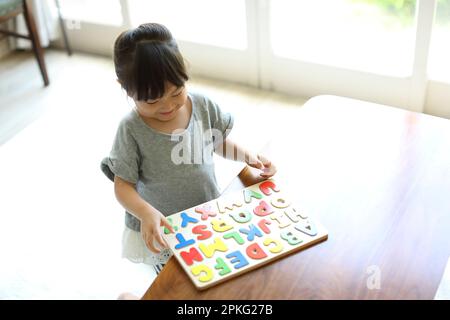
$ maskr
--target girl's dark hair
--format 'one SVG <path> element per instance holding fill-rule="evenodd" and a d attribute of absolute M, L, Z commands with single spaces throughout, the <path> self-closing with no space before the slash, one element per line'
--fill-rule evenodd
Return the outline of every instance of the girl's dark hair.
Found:
<path fill-rule="evenodd" d="M 169 82 L 177 87 L 182 87 L 189 78 L 186 69 L 183 58 L 179 50 L 177 45 L 170 32 L 165 26 L 155 23 L 147 23 L 141 25 L 137 28 L 125 31 L 119 35 L 114 44 L 114 60 L 116 75 L 122 86 L 129 95 L 140 101 L 152 100 L 160 98 L 164 95 L 166 82 Z"/>

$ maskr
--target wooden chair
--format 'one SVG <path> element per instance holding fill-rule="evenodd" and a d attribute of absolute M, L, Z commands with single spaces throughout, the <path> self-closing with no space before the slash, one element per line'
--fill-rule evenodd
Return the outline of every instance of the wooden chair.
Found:
<path fill-rule="evenodd" d="M 44 59 L 43 51 L 40 42 L 31 8 L 31 0 L 0 0 L 0 24 L 23 13 L 28 31 L 28 36 L 7 30 L 0 30 L 0 33 L 20 38 L 31 40 L 34 53 L 38 63 L 45 86 L 49 86 L 49 80 Z"/>

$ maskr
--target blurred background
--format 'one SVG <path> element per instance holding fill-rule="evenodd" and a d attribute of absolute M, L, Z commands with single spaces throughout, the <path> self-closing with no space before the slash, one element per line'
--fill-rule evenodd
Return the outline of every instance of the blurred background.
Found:
<path fill-rule="evenodd" d="M 450 81 L 450 0 L 425 1 L 407 0 L 328 0 L 306 1 L 279 0 L 275 1 L 241 0 L 218 1 L 196 0 L 187 1 L 127 0 L 96 0 L 90 1 L 66 0 L 61 2 L 63 16 L 71 22 L 68 33 L 74 48 L 85 52 L 111 55 L 111 42 L 120 30 L 151 21 L 158 21 L 168 26 L 180 42 L 181 47 L 195 74 L 236 82 L 307 98 L 319 94 L 338 94 L 401 107 L 431 114 L 449 117 L 450 89 L 444 85 Z"/>
<path fill-rule="evenodd" d="M 449 102 L 450 60 L 450 0 L 319 0 L 315 1 L 269 0 L 192 0 L 188 1 L 174 0 L 161 1 L 155 0 L 37 0 L 38 24 L 46 44 L 52 47 L 65 48 L 58 25 L 56 5 L 58 1 L 70 45 L 74 51 L 111 56 L 113 41 L 120 31 L 150 21 L 157 21 L 168 26 L 177 39 L 194 75 L 199 75 L 307 98 L 320 94 L 336 94 L 386 104 L 439 116 L 450 117 Z M 2 55 L 8 50 L 3 42 Z M 9 40 L 10 48 L 15 46 Z"/>
<path fill-rule="evenodd" d="M 317 95 L 332 94 L 378 103 L 450 119 L 450 0 L 146 0 L 0 0 L 0 90 L 0 249 L 2 260 L 0 267 L 0 299 L 115 299 L 122 290 L 142 294 L 155 278 L 153 270 L 120 260 L 121 232 L 123 225 L 123 210 L 115 201 L 111 184 L 99 171 L 99 162 L 109 152 L 118 122 L 130 110 L 131 102 L 117 84 L 111 59 L 113 42 L 120 32 L 146 22 L 158 22 L 166 25 L 177 40 L 192 77 L 191 88 L 208 94 L 225 109 L 234 113 L 237 119 L 235 132 L 243 142 L 259 151 L 274 136 L 283 134 L 283 127 L 295 127 L 295 118 L 305 101 Z M 223 189 L 241 169 L 241 165 L 221 162 L 217 175 Z M 26 11 L 32 13 L 35 31 L 29 28 Z M 38 39 L 42 48 L 33 51 L 30 39 Z M 272 130 L 260 130 L 261 124 Z"/>

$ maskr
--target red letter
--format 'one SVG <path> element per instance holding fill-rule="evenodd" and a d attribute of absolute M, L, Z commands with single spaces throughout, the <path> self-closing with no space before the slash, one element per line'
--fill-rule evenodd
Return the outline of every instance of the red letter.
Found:
<path fill-rule="evenodd" d="M 194 260 L 200 262 L 204 259 L 203 258 L 198 250 L 194 247 L 193 247 L 188 251 L 190 252 L 184 251 L 180 252 L 180 254 L 183 259 L 188 266 L 192 265 Z"/>
<path fill-rule="evenodd" d="M 259 216 L 265 216 L 270 214 L 274 212 L 272 207 L 269 205 L 264 201 L 260 201 L 260 204 L 254 208 L 253 213 Z"/>
<path fill-rule="evenodd" d="M 271 194 L 271 193 L 269 189 L 271 189 L 276 192 L 279 192 L 279 190 L 276 186 L 275 184 L 272 180 L 268 180 L 263 182 L 259 185 L 260 190 L 266 195 L 266 196 Z"/>
<path fill-rule="evenodd" d="M 271 232 L 269 228 L 266 226 L 271 224 L 271 222 L 265 219 L 263 219 L 258 222 L 258 226 L 259 226 L 261 230 L 267 234 L 269 234 Z"/>
<path fill-rule="evenodd" d="M 197 240 L 205 240 L 211 237 L 213 233 L 211 231 L 205 230 L 208 227 L 205 225 L 198 225 L 193 228 L 192 231 L 193 234 L 199 234 L 199 237 L 198 235 Z"/>
<path fill-rule="evenodd" d="M 267 255 L 263 250 L 258 244 L 259 243 L 253 243 L 247 247 L 246 252 L 249 257 L 253 259 L 262 259 L 266 257 L 267 257 Z"/>

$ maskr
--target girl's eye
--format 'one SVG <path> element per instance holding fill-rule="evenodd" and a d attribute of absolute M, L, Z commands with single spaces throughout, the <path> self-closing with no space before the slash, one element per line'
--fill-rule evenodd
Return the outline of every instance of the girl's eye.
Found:
<path fill-rule="evenodd" d="M 182 89 L 177 93 L 171 96 L 174 97 L 178 96 L 183 92 L 184 88 L 180 88 Z"/>
<path fill-rule="evenodd" d="M 180 94 L 184 91 L 184 87 L 183 86 L 179 92 L 172 95 L 172 97 L 176 97 L 180 95 L 182 95 Z M 158 100 L 147 100 L 146 103 L 149 104 L 157 104 L 155 103 L 159 102 L 159 98 Z"/>

